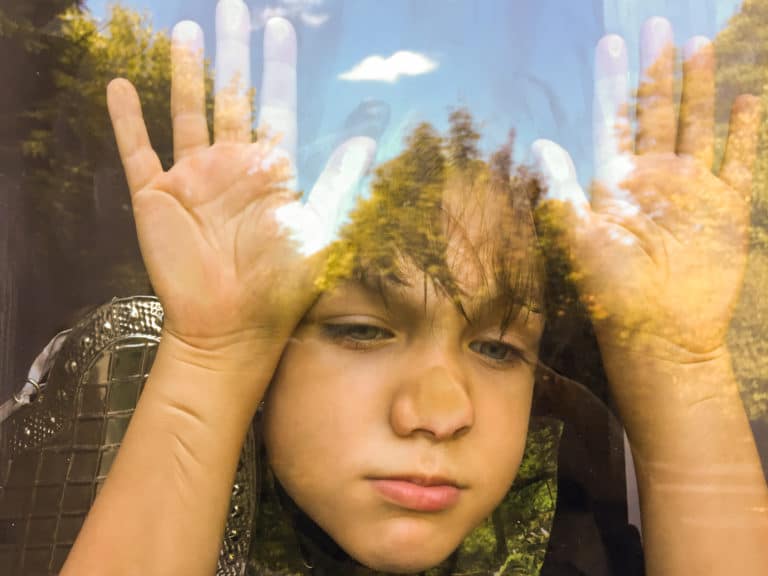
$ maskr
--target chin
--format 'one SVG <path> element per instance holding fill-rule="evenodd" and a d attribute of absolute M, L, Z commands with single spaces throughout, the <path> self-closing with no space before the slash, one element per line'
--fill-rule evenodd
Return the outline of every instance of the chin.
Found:
<path fill-rule="evenodd" d="M 437 531 L 437 536 L 434 527 L 414 519 L 400 519 L 376 534 L 371 542 L 354 542 L 346 551 L 360 563 L 374 570 L 397 574 L 413 574 L 429 569 L 443 562 L 460 544 L 464 535 L 446 534 L 447 530 Z"/>
<path fill-rule="evenodd" d="M 375 571 L 393 574 L 416 574 L 435 567 L 448 557 L 453 550 L 441 556 L 433 558 L 428 558 L 421 552 L 416 553 L 412 556 L 402 551 L 396 552 L 391 552 L 386 555 L 377 553 L 375 558 L 367 559 L 356 558 L 360 563 Z M 400 557 L 394 557 L 390 554 L 400 554 Z"/>

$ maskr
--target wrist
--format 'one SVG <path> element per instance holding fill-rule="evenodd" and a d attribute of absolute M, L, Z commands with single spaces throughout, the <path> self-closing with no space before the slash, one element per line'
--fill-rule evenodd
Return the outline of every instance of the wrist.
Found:
<path fill-rule="evenodd" d="M 255 362 L 271 359 L 280 355 L 290 335 L 280 333 L 276 330 L 259 329 L 241 330 L 216 334 L 205 334 L 193 335 L 180 332 L 166 322 L 162 328 L 160 349 L 164 351 L 164 355 L 173 358 L 178 362 L 196 365 L 203 369 L 227 372 L 252 370 Z"/>
<path fill-rule="evenodd" d="M 627 346 L 600 344 L 601 355 L 614 397 L 619 405 L 627 403 L 627 408 L 635 405 L 647 409 L 660 408 L 671 403 L 678 407 L 692 406 L 699 402 L 724 394 L 738 393 L 730 353 L 725 345 L 709 350 L 692 351 L 659 339 L 645 339 L 642 344 Z"/>
<path fill-rule="evenodd" d="M 62 573 L 82 573 L 85 566 L 92 573 L 193 573 L 212 572 L 219 549 L 239 457 L 256 407 L 271 377 L 275 365 L 270 346 L 253 352 L 252 361 L 246 364 L 239 357 L 199 350 L 164 334 L 149 376 L 106 482 L 93 507 Z M 143 553 L 138 557 L 123 547 L 104 556 L 92 544 L 103 540 L 137 542 Z M 169 555 L 168 550 L 188 550 L 184 555 Z"/>
<path fill-rule="evenodd" d="M 730 357 L 725 338 L 725 331 L 717 330 L 707 338 L 702 337 L 694 343 L 683 343 L 693 339 L 683 337 L 678 334 L 666 334 L 648 331 L 624 329 L 619 330 L 599 325 L 595 328 L 603 360 L 625 363 L 630 367 L 637 363 L 644 363 L 650 360 L 667 363 L 671 366 L 697 365 Z"/>
<path fill-rule="evenodd" d="M 609 358 L 606 362 L 606 369 L 617 406 L 628 435 L 638 466 L 655 467 L 659 470 L 683 469 L 687 466 L 705 465 L 714 466 L 719 462 L 732 462 L 743 454 L 753 457 L 754 442 L 733 371 L 729 351 L 724 347 L 719 353 L 697 358 L 691 355 L 688 362 L 673 361 L 650 354 Z"/>
<path fill-rule="evenodd" d="M 193 343 L 186 339 L 182 339 L 164 328 L 157 354 L 145 390 L 158 403 L 169 405 L 199 416 L 201 420 L 209 422 L 211 426 L 221 426 L 224 421 L 233 421 L 245 425 L 250 421 L 275 371 L 286 340 L 275 338 L 271 339 L 238 337 L 218 337 L 215 342 L 210 339 Z"/>

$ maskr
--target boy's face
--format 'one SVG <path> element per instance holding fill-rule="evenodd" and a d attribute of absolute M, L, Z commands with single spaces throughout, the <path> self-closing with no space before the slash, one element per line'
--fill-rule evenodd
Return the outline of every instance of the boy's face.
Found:
<path fill-rule="evenodd" d="M 383 291 L 350 281 L 323 295 L 304 319 L 287 348 L 265 401 L 265 440 L 273 472 L 292 499 L 349 554 L 367 567 L 392 572 L 413 572 L 438 564 L 460 544 L 463 538 L 498 505 L 515 477 L 524 449 L 542 320 L 538 314 L 525 311 L 501 334 L 502 305 L 493 303 L 493 289 L 467 275 L 457 278 L 467 296 L 461 300 L 472 322 L 468 322 L 451 299 L 435 291 L 417 269 L 406 272 L 407 286 L 387 285 Z"/>

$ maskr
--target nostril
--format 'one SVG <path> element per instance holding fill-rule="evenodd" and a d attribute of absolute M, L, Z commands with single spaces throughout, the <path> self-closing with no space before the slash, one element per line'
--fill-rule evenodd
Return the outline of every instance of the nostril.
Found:
<path fill-rule="evenodd" d="M 401 435 L 410 435 L 414 433 L 421 433 L 433 440 L 440 441 L 458 438 L 468 433 L 472 426 L 473 418 L 471 405 L 467 403 L 466 405 L 449 407 L 440 404 L 422 405 L 416 409 L 407 410 L 400 422 L 399 430 Z"/>
<path fill-rule="evenodd" d="M 464 435 L 473 426 L 474 410 L 471 398 L 460 374 L 447 369 L 445 365 L 433 365 L 425 370 L 419 371 L 402 383 L 393 398 L 390 410 L 390 420 L 392 429 L 400 436 L 406 436 L 416 433 L 422 433 L 436 440 L 444 440 Z"/>
<path fill-rule="evenodd" d="M 454 433 L 454 438 L 459 438 L 465 436 L 471 430 L 471 426 L 470 425 L 466 425 L 464 426 L 463 426 Z"/>
<path fill-rule="evenodd" d="M 435 422 L 430 428 L 432 435 L 438 440 L 456 439 L 466 434 L 471 429 L 471 425 L 467 422 L 468 418 L 461 416 L 455 416 L 449 420 L 447 419 L 441 422 Z"/>

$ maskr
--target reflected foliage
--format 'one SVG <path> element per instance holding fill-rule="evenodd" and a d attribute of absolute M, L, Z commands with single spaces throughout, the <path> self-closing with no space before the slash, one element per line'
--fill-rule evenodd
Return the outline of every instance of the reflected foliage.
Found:
<path fill-rule="evenodd" d="M 372 186 L 371 197 L 361 203 L 351 216 L 351 224 L 346 227 L 341 240 L 333 248 L 320 287 L 325 290 L 338 280 L 362 275 L 368 270 L 375 270 L 383 278 L 397 278 L 400 265 L 399 256 L 409 254 L 417 266 L 450 292 L 455 292 L 453 280 L 445 270 L 445 241 L 441 216 L 442 199 L 449 168 L 443 155 L 441 136 L 428 124 L 424 123 L 418 126 L 409 136 L 406 149 L 397 159 L 377 169 L 375 181 Z"/>
<path fill-rule="evenodd" d="M 508 494 L 493 514 L 471 532 L 452 556 L 438 566 L 424 572 L 422 576 L 496 575 L 501 576 L 534 576 L 540 572 L 546 550 L 554 515 L 557 493 L 557 454 L 562 428 L 560 421 L 542 418 L 533 421 L 530 428 L 524 457 L 517 477 Z M 251 574 L 281 576 L 301 576 L 308 573 L 305 556 L 292 524 L 296 517 L 295 506 L 281 498 L 274 477 L 265 469 L 262 478 L 258 517 L 256 521 L 250 570 Z M 352 561 L 334 556 L 330 566 L 324 566 L 322 558 L 312 558 L 320 572 L 332 574 L 357 574 Z M 266 454 L 262 454 L 262 461 L 266 461 Z"/>
<path fill-rule="evenodd" d="M 733 351 L 735 368 L 748 414 L 768 440 L 768 332 L 768 300 L 764 297 L 768 284 L 768 123 L 762 120 L 753 185 L 752 226 L 750 233 L 750 251 L 744 288 L 729 332 L 729 345 Z M 727 132 L 727 119 L 734 98 L 740 94 L 748 93 L 762 96 L 764 113 L 768 108 L 768 92 L 765 88 L 768 77 L 768 0 L 745 0 L 740 11 L 736 13 L 715 40 L 717 59 L 716 155 L 719 160 L 723 154 Z"/>
<path fill-rule="evenodd" d="M 166 34 L 154 31 L 147 17 L 116 5 L 106 23 L 100 24 L 86 12 L 73 8 L 61 13 L 58 19 L 59 37 L 53 73 L 54 87 L 49 96 L 41 105 L 25 113 L 36 119 L 36 128 L 30 131 L 21 145 L 29 167 L 27 187 L 34 195 L 32 208 L 36 218 L 45 223 L 40 243 L 49 259 L 66 266 L 80 283 L 89 270 L 101 270 L 106 291 L 117 293 L 145 292 L 148 286 L 136 245 L 128 196 L 106 110 L 105 85 L 115 76 L 129 77 L 144 94 L 143 107 L 154 144 L 164 162 L 171 162 L 172 144 L 169 122 L 170 42 Z"/>
<path fill-rule="evenodd" d="M 448 135 L 442 136 L 430 124 L 418 124 L 410 133 L 399 156 L 377 169 L 369 196 L 359 203 L 337 242 L 330 248 L 325 272 L 317 288 L 327 290 L 347 278 L 399 283 L 404 266 L 412 265 L 424 272 L 424 280 L 453 298 L 461 306 L 462 288 L 451 272 L 464 261 L 452 258 L 453 239 L 462 237 L 461 245 L 479 259 L 494 248 L 505 255 L 503 259 L 491 258 L 492 282 L 502 282 L 517 305 L 511 315 L 520 310 L 520 302 L 539 304 L 538 252 L 533 235 L 530 205 L 539 193 L 537 179 L 528 168 L 513 161 L 514 131 L 510 132 L 508 142 L 484 161 L 476 148 L 480 136 L 469 110 L 463 108 L 450 113 Z M 427 572 L 430 576 L 446 574 L 537 574 L 544 558 L 555 509 L 557 489 L 557 449 L 561 432 L 561 422 L 543 419 L 532 422 L 521 468 L 509 494 L 491 516 L 469 534 L 455 555 L 442 565 Z M 294 555 L 297 548 L 281 544 L 292 532 L 280 523 L 281 511 L 274 499 L 265 498 L 254 560 L 258 573 L 293 573 L 302 570 Z M 482 202 L 488 200 L 492 216 L 483 213 Z M 523 262 L 510 254 L 525 251 Z"/>
<path fill-rule="evenodd" d="M 330 250 L 324 273 L 318 281 L 318 288 L 325 291 L 341 280 L 352 278 L 368 282 L 402 282 L 404 267 L 413 265 L 440 291 L 452 298 L 461 311 L 467 287 L 458 284 L 453 271 L 461 269 L 480 282 L 471 291 L 494 289 L 507 305 L 502 327 L 523 308 L 541 309 L 541 277 L 530 203 L 538 189 L 536 178 L 526 167 L 514 164 L 511 154 L 511 140 L 486 161 L 480 158 L 476 145 L 479 135 L 470 112 L 463 108 L 451 112 L 449 134 L 443 137 L 428 123 L 419 124 L 408 136 L 401 154 L 376 170 L 369 196 L 361 200 Z M 458 157 L 455 150 L 463 151 Z"/>
<path fill-rule="evenodd" d="M 470 112 L 465 108 L 462 107 L 452 110 L 449 116 L 450 126 L 450 131 L 447 144 L 449 156 L 453 164 L 460 169 L 465 171 L 469 169 L 471 164 L 479 158 L 480 154 L 478 148 L 478 143 L 480 139 L 480 134 L 475 126 Z"/>
<path fill-rule="evenodd" d="M 531 422 L 527 440 L 525 456 L 512 488 L 502 503 L 486 521 L 470 533 L 459 550 L 456 574 L 534 575 L 539 573 L 543 562 L 554 516 L 557 492 L 557 450 L 562 429 L 558 421 L 543 419 Z"/>
<path fill-rule="evenodd" d="M 46 273 L 39 281 L 57 286 L 52 310 L 69 310 L 117 295 L 143 293 L 151 291 L 138 249 L 129 198 L 106 108 L 105 88 L 110 79 L 120 76 L 130 79 L 141 93 L 143 110 L 154 147 L 166 167 L 172 162 L 172 141 L 170 117 L 170 40 L 166 31 L 154 29 L 149 16 L 115 4 L 105 21 L 98 21 L 78 3 L 68 2 L 41 29 L 22 18 L 0 14 L 0 37 L 40 53 L 41 63 L 36 73 L 41 87 L 34 97 L 23 101 L 14 113 L 23 167 L 22 185 L 30 222 L 27 238 L 34 243 L 34 259 L 45 264 Z"/>

